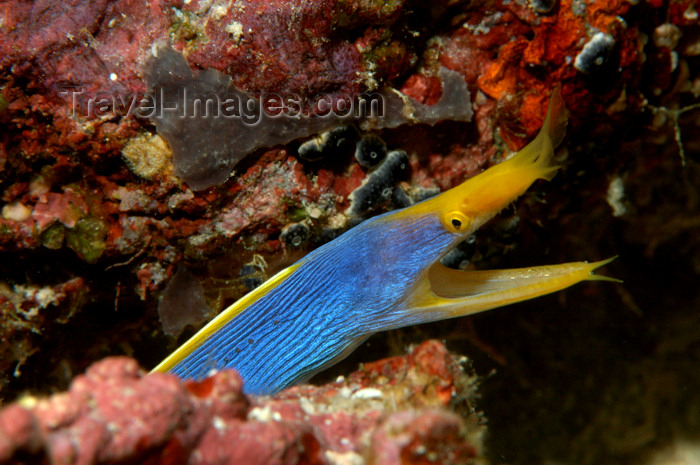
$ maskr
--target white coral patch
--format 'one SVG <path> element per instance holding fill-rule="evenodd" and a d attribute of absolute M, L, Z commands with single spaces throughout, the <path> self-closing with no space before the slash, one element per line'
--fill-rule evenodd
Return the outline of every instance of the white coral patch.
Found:
<path fill-rule="evenodd" d="M 623 202 L 624 196 L 624 183 L 620 176 L 616 177 L 610 182 L 607 193 L 607 201 L 613 211 L 613 216 L 619 217 L 625 214 L 627 210 Z"/>

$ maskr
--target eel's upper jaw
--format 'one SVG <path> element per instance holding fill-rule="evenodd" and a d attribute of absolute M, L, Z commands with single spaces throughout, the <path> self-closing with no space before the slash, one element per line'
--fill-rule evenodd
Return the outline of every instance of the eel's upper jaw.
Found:
<path fill-rule="evenodd" d="M 602 280 L 620 282 L 616 279 L 601 275 L 593 274 L 594 270 L 607 264 L 617 257 L 591 263 L 578 262 L 518 269 L 479 271 L 464 271 L 447 268 L 438 262 L 430 268 L 407 302 L 407 307 L 414 313 L 424 315 L 424 322 L 467 315 L 530 299 L 561 290 L 585 280 Z"/>
<path fill-rule="evenodd" d="M 484 217 L 488 220 L 519 197 L 538 179 L 550 180 L 556 173 L 559 167 L 554 161 L 554 150 L 562 140 L 565 133 L 568 119 L 568 112 L 561 96 L 560 89 L 556 88 L 552 94 L 544 123 L 536 138 L 513 156 L 465 182 L 448 193 L 455 197 L 453 201 L 459 201 L 465 215 L 476 217 Z"/>
<path fill-rule="evenodd" d="M 551 179 L 556 173 L 558 167 L 554 162 L 554 148 L 561 142 L 566 129 L 568 113 L 558 87 L 552 94 L 547 115 L 538 136 L 519 152 L 508 159 L 467 180 L 461 184 L 437 196 L 403 210 L 399 215 L 406 216 L 419 214 L 438 213 L 444 226 L 450 231 L 466 237 L 496 215 L 525 192 L 537 179 Z M 451 228 L 451 219 L 457 219 L 459 227 L 457 231 Z"/>

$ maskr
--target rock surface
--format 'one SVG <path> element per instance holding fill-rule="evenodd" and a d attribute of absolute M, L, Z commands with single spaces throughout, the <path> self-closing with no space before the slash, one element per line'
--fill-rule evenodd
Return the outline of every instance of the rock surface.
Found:
<path fill-rule="evenodd" d="M 249 398 L 242 393 L 242 381 L 235 371 L 222 371 L 201 382 L 183 382 L 169 374 L 145 374 L 133 359 L 122 357 L 109 358 L 95 364 L 72 382 L 68 391 L 46 398 L 26 397 L 0 411 L 0 463 L 58 463 L 62 464 L 119 463 L 171 464 L 175 463 L 271 465 L 282 464 L 387 464 L 474 464 L 481 455 L 482 426 L 470 403 L 474 393 L 474 379 L 464 372 L 458 360 L 436 341 L 426 341 L 407 355 L 368 364 L 344 380 L 318 387 L 308 385 L 292 388 L 272 398 Z"/>

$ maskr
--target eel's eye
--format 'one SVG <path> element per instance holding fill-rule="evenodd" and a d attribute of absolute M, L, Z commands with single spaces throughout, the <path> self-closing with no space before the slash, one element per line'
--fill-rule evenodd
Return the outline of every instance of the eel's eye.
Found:
<path fill-rule="evenodd" d="M 464 233 L 468 229 L 470 222 L 469 217 L 458 211 L 454 211 L 447 214 L 444 221 L 445 225 L 450 232 L 457 233 Z"/>

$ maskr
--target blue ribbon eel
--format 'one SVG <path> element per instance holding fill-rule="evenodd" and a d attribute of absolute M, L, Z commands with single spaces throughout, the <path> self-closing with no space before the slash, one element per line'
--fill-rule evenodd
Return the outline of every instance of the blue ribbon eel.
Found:
<path fill-rule="evenodd" d="M 557 88 L 552 95 L 544 124 L 537 137 L 514 156 L 469 179 L 457 187 L 409 207 L 386 213 L 365 221 L 277 274 L 225 310 L 157 366 L 153 371 L 173 373 L 185 379 L 201 380 L 217 369 L 234 368 L 243 376 L 245 392 L 252 394 L 273 394 L 303 381 L 346 356 L 370 335 L 390 329 L 472 314 L 558 291 L 584 280 L 613 280 L 592 272 L 612 259 L 590 263 L 579 262 L 519 269 L 483 271 L 463 271 L 446 268 L 439 261 L 445 254 L 525 192 L 536 179 L 552 179 L 558 168 L 553 162 L 554 149 L 564 137 L 568 111 Z"/>

